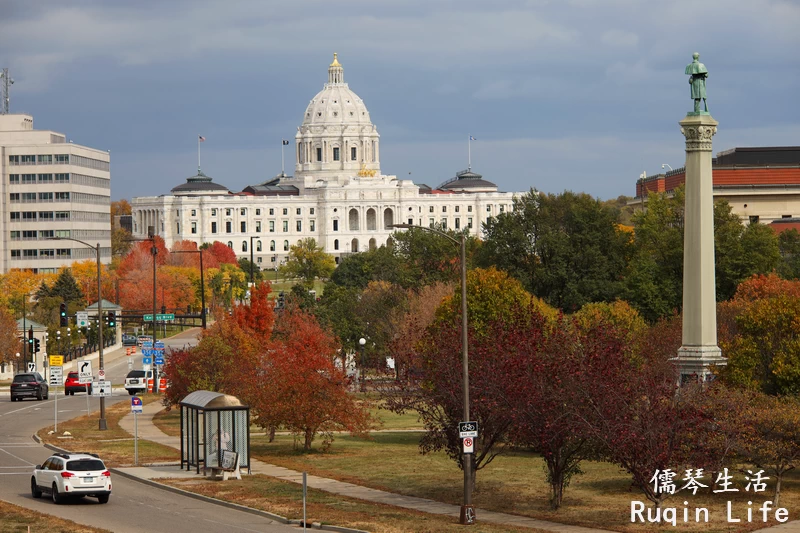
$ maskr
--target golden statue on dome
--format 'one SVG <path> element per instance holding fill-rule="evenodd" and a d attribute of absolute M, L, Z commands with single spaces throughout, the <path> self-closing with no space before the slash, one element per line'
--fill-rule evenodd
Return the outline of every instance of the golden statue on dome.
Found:
<path fill-rule="evenodd" d="M 362 163 L 361 167 L 357 175 L 360 177 L 374 177 L 377 173 L 377 171 L 373 169 L 367 169 L 366 167 L 366 163 Z"/>

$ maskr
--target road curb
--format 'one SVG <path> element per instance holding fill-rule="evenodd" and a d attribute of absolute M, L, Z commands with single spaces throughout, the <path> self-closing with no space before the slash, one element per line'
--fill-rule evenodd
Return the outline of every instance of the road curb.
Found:
<path fill-rule="evenodd" d="M 288 519 L 280 515 L 207 496 L 195 493 L 160 483 L 152 480 L 141 478 L 115 468 L 108 468 L 113 473 L 129 479 L 178 494 L 206 502 L 264 517 L 286 525 L 302 525 L 302 520 L 296 519 Z M 339 526 L 322 524 L 318 522 L 306 525 L 314 529 L 344 533 L 370 533 L 364 530 L 361 530 Z"/>

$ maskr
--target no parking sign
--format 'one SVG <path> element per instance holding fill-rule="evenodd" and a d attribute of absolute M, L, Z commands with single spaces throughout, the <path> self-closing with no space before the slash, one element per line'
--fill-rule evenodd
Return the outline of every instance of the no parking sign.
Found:
<path fill-rule="evenodd" d="M 474 453 L 474 442 L 472 437 L 467 437 L 463 439 L 463 453 L 468 454 L 466 453 L 472 454 L 470 453 Z"/>

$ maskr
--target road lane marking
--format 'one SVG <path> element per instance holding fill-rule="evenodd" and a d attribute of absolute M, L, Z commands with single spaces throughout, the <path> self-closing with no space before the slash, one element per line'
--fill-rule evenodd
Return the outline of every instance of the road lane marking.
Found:
<path fill-rule="evenodd" d="M 32 463 L 13 454 L 2 448 L 0 448 L 0 452 L 1 451 L 20 461 L 25 464 L 30 466 L 34 466 L 34 463 Z"/>

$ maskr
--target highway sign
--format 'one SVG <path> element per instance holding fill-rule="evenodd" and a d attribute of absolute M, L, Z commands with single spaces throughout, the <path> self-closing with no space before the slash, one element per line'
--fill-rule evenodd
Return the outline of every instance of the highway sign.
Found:
<path fill-rule="evenodd" d="M 27 365 L 28 372 L 35 372 L 36 370 L 36 366 L 35 362 L 28 362 Z"/>
<path fill-rule="evenodd" d="M 112 392 L 111 381 L 96 381 L 92 383 L 92 395 L 102 397 L 110 397 Z"/>
<path fill-rule="evenodd" d="M 155 344 L 155 349 L 159 349 L 163 350 L 165 347 L 163 341 L 156 341 Z"/>
<path fill-rule="evenodd" d="M 79 361 L 78 364 L 79 380 L 79 384 L 88 384 L 92 382 L 93 374 L 91 361 Z"/>
<path fill-rule="evenodd" d="M 161 321 L 174 320 L 176 315 L 172 314 L 156 314 L 156 320 Z M 153 322 L 153 314 L 144 314 L 143 317 L 143 321 L 148 322 Z"/>
<path fill-rule="evenodd" d="M 464 438 L 469 437 L 474 438 L 478 438 L 478 423 L 475 421 L 471 421 L 469 422 L 459 422 L 459 437 Z"/>
<path fill-rule="evenodd" d="M 163 356 L 158 356 L 156 357 L 155 357 L 154 361 L 156 365 L 165 365 Z"/>
<path fill-rule="evenodd" d="M 88 312 L 78 312 L 76 313 L 76 317 L 77 325 L 80 327 L 84 327 L 88 326 L 89 323 Z"/>
<path fill-rule="evenodd" d="M 468 454 L 474 453 L 474 443 L 473 438 L 469 437 L 467 437 L 463 439 L 463 453 Z"/>
<path fill-rule="evenodd" d="M 63 366 L 63 359 L 64 359 L 63 355 L 50 355 L 49 358 L 49 364 L 51 367 L 56 366 Z"/>
<path fill-rule="evenodd" d="M 142 361 L 144 365 L 148 365 L 152 364 L 152 357 L 146 356 L 142 358 Z"/>
<path fill-rule="evenodd" d="M 141 398 L 137 396 L 133 396 L 131 399 L 131 412 L 137 414 L 141 414 L 143 411 L 143 406 Z"/>

